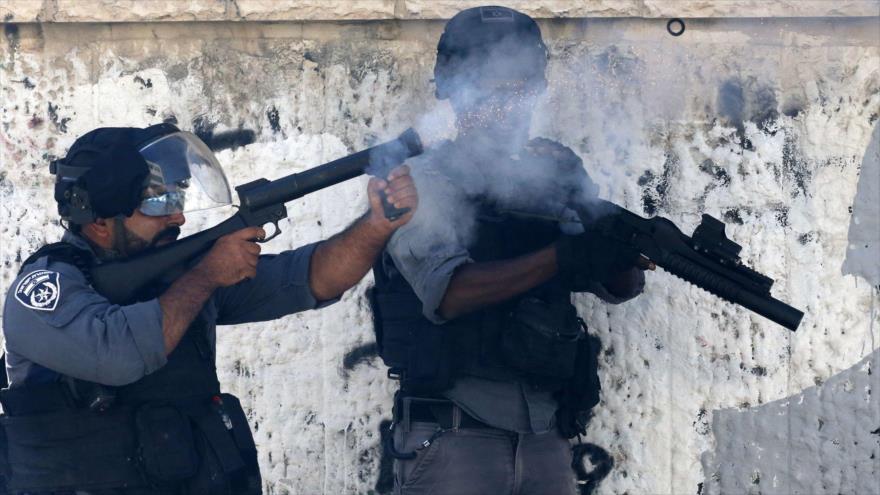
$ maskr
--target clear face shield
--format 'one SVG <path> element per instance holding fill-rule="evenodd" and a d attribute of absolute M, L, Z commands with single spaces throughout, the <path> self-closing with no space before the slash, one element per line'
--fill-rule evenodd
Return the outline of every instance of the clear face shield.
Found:
<path fill-rule="evenodd" d="M 196 136 L 188 132 L 180 131 L 161 137 L 138 150 L 149 166 L 149 174 L 143 200 L 138 208 L 141 213 L 150 216 L 162 216 L 214 208 L 231 204 L 231 193 L 229 185 L 221 166 L 211 150 Z"/>

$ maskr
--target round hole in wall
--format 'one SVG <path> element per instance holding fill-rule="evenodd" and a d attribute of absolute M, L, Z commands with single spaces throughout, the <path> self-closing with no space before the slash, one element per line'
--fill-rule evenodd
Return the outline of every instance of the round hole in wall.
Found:
<path fill-rule="evenodd" d="M 667 26 L 667 31 L 673 36 L 680 36 L 684 33 L 685 29 L 685 24 L 683 20 L 679 18 L 673 18 L 668 21 Z"/>

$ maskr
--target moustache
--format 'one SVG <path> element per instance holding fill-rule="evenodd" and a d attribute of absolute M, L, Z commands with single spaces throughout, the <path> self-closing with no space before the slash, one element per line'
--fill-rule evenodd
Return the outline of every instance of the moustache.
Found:
<path fill-rule="evenodd" d="M 174 226 L 165 229 L 159 232 L 154 238 L 151 244 L 154 245 L 159 242 L 165 240 L 175 241 L 179 237 L 181 230 L 179 226 Z"/>

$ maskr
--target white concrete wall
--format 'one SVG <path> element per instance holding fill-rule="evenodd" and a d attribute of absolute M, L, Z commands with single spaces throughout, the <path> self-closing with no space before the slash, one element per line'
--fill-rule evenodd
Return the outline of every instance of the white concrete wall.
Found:
<path fill-rule="evenodd" d="M 590 296 L 577 296 L 580 311 L 606 346 L 602 361 L 603 396 L 587 439 L 607 451 L 615 466 L 599 485 L 598 493 L 880 493 L 880 405 L 876 399 L 880 338 L 877 291 L 856 274 L 842 275 L 856 191 L 877 189 L 858 185 L 860 170 L 880 113 L 880 5 L 877 1 L 731 2 L 632 1 L 588 2 L 499 2 L 528 9 L 537 15 L 551 50 L 550 87 L 532 133 L 560 140 L 581 155 L 604 196 L 637 212 L 663 214 L 690 233 L 703 211 L 728 221 L 728 236 L 742 244 L 745 262 L 776 280 L 773 295 L 807 312 L 796 334 L 706 294 L 665 273 L 649 273 L 647 293 L 628 304 L 610 308 Z M 2 3 L 0 162 L 0 285 L 7 287 L 27 253 L 59 236 L 47 159 L 63 154 L 75 137 L 99 125 L 146 125 L 173 118 L 180 127 L 231 139 L 253 130 L 256 143 L 218 153 L 233 183 L 277 177 L 319 164 L 395 134 L 429 114 L 449 118 L 449 108 L 435 104 L 431 80 L 435 46 L 445 17 L 477 2 L 378 1 L 330 2 L 234 0 L 136 3 L 119 0 L 8 0 Z M 219 365 L 224 387 L 242 398 L 254 428 L 268 493 L 365 493 L 384 487 L 378 425 L 389 417 L 393 384 L 370 348 L 373 337 L 364 291 L 371 283 L 368 278 L 333 307 L 264 324 L 225 328 L 220 330 Z M 364 181 L 353 181 L 290 203 L 284 234 L 267 246 L 279 250 L 333 235 L 365 208 Z M 789 414 L 786 398 L 808 397 L 841 380 L 841 386 Z M 690 17 L 683 37 L 666 34 L 666 16 Z M 191 232 L 219 220 L 222 212 L 188 218 Z M 763 446 L 753 436 L 761 427 L 779 436 Z M 880 239 L 880 232 L 862 231 L 858 239 Z M 761 463 L 769 447 L 778 456 Z M 820 459 L 806 470 L 803 459 Z"/>

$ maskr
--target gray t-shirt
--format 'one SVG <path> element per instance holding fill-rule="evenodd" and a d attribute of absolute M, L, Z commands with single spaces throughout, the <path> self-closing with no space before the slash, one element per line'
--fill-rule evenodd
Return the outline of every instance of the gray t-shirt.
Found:
<path fill-rule="evenodd" d="M 6 297 L 3 318 L 7 373 L 11 388 L 28 383 L 54 381 L 59 374 L 112 386 L 131 383 L 161 368 L 166 362 L 162 324 L 162 310 L 157 299 L 122 306 L 113 304 L 93 289 L 79 269 L 64 262 L 49 262 L 45 256 L 26 266 L 14 282 Z M 336 301 L 316 302 L 308 283 L 310 260 L 316 243 L 279 254 L 260 256 L 256 277 L 230 287 L 217 289 L 201 309 L 201 316 L 208 325 L 207 333 L 213 347 L 216 343 L 216 326 L 270 320 L 297 312 L 324 306 Z M 62 239 L 83 249 L 90 249 L 88 242 L 67 232 Z"/>
<path fill-rule="evenodd" d="M 419 193 L 420 205 L 413 219 L 392 235 L 386 250 L 395 267 L 411 286 L 422 303 L 424 316 L 433 323 L 442 325 L 445 321 L 437 312 L 456 269 L 462 265 L 473 262 L 467 247 L 473 239 L 477 215 L 471 196 L 490 197 L 499 207 L 558 221 L 563 232 L 573 234 L 583 231 L 576 215 L 564 205 L 559 194 L 552 194 L 555 189 L 571 181 L 578 194 L 595 197 L 596 190 L 576 156 L 569 149 L 554 145 L 568 153 L 564 158 L 576 160 L 565 175 L 554 175 L 529 169 L 530 164 L 518 156 L 475 156 L 454 143 L 446 143 L 409 162 Z M 543 433 L 553 428 L 557 403 L 550 393 L 521 381 L 501 381 L 472 376 L 462 376 L 443 394 L 478 420 L 501 429 L 526 433 Z M 633 270 L 633 291 L 621 297 L 613 296 L 599 283 L 590 290 L 608 303 L 619 303 L 641 294 L 645 276 L 638 270 Z M 481 161 L 496 160 L 489 167 Z"/>

